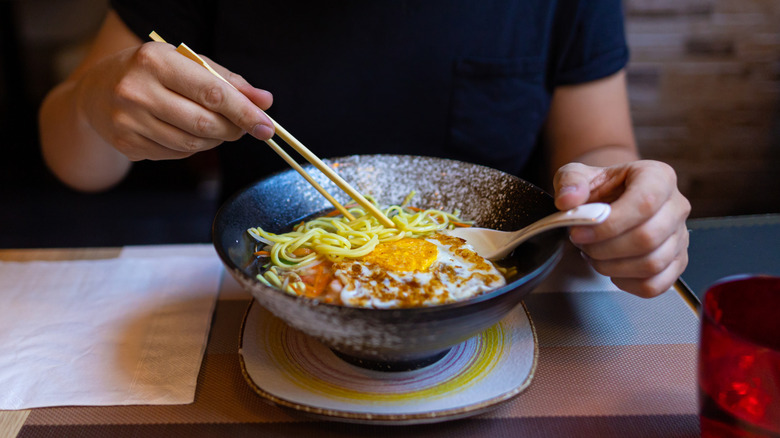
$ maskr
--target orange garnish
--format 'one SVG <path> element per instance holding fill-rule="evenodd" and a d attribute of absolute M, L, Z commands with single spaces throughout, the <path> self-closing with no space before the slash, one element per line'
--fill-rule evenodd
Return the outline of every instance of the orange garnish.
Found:
<path fill-rule="evenodd" d="M 292 253 L 295 256 L 300 257 L 308 255 L 314 252 L 312 249 L 306 248 L 301 247 L 294 250 Z"/>
<path fill-rule="evenodd" d="M 305 292 L 306 296 L 314 298 L 322 295 L 333 277 L 333 273 L 330 268 L 330 264 L 324 262 L 311 268 L 311 272 L 307 275 L 300 278 L 306 285 L 306 290 Z"/>

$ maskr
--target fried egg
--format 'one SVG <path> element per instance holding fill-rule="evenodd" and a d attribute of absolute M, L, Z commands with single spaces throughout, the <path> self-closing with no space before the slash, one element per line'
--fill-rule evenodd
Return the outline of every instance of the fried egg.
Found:
<path fill-rule="evenodd" d="M 463 300 L 505 285 L 507 281 L 494 265 L 480 256 L 462 239 L 441 234 L 436 234 L 423 238 L 406 238 L 393 242 L 381 243 L 369 254 L 359 259 L 349 259 L 333 264 L 335 281 L 330 285 L 334 292 L 339 293 L 342 304 L 357 307 L 388 308 L 428 306 Z"/>

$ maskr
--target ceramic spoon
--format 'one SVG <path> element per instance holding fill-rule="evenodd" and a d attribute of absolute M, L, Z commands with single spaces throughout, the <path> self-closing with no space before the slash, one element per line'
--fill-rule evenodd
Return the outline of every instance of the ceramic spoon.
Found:
<path fill-rule="evenodd" d="M 591 203 L 579 206 L 570 210 L 557 212 L 539 220 L 517 231 L 510 232 L 481 228 L 465 227 L 446 231 L 449 235 L 462 238 L 475 249 L 478 254 L 489 260 L 499 260 L 509 255 L 514 248 L 529 238 L 538 234 L 554 228 L 572 226 L 595 225 L 604 222 L 610 214 L 611 209 L 609 204 L 601 203 Z"/>

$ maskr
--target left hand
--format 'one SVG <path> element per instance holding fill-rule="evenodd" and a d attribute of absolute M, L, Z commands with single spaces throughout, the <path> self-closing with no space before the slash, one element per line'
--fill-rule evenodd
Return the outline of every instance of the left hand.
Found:
<path fill-rule="evenodd" d="M 613 283 L 621 289 L 641 297 L 648 298 L 659 295 L 670 288 L 687 266 L 688 231 L 685 223 L 691 208 L 689 201 L 678 191 L 676 174 L 671 167 L 658 161 L 642 160 L 609 167 L 593 167 L 578 163 L 570 163 L 563 166 L 557 171 L 554 181 L 556 206 L 561 210 L 567 210 L 588 202 L 606 202 L 611 204 L 612 212 L 604 223 L 594 226 L 571 227 L 570 239 L 582 252 L 596 271 L 611 278 Z"/>

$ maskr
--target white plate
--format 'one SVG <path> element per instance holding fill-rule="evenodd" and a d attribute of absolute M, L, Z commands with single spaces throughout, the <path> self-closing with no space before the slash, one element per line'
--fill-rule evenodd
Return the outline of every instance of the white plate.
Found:
<path fill-rule="evenodd" d="M 439 362 L 415 371 L 387 372 L 364 369 L 346 363 L 320 342 L 288 326 L 254 301 L 245 314 L 239 347 L 242 371 L 250 386 L 261 396 L 279 405 L 330 420 L 360 423 L 391 424 L 413 424 L 445 421 L 479 414 L 521 393 L 531 382 L 536 365 L 538 352 L 536 334 L 524 304 L 513 311 L 502 321 L 484 332 L 454 347 Z"/>

